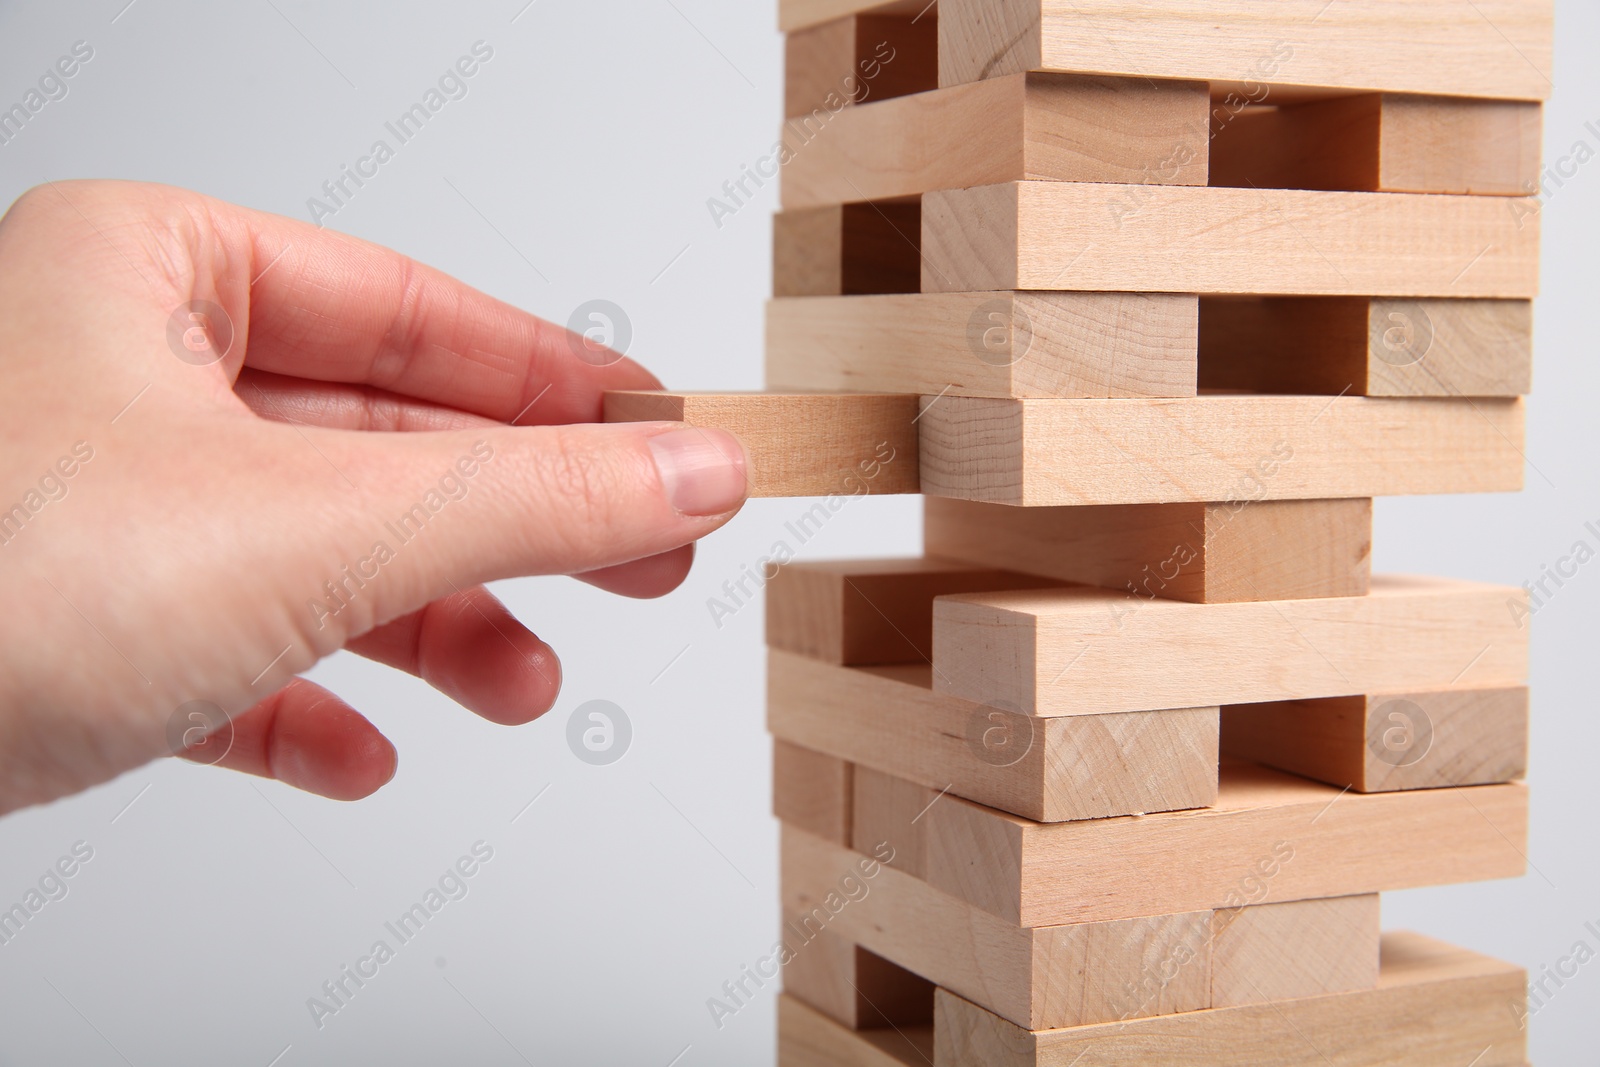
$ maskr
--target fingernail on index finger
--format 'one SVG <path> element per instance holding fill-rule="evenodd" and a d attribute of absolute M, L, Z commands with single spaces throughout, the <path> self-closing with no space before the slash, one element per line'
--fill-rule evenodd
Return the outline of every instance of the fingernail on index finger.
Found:
<path fill-rule="evenodd" d="M 744 501 L 747 486 L 745 451 L 737 438 L 723 430 L 711 428 L 686 428 L 667 432 L 651 438 L 649 442 L 666 495 L 676 511 L 687 516 L 712 516 L 735 509 Z"/>

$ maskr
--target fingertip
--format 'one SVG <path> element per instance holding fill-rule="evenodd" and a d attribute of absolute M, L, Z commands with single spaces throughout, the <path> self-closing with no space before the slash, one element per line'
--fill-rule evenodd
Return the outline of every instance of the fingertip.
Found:
<path fill-rule="evenodd" d="M 611 593 L 637 599 L 655 599 L 671 593 L 681 585 L 691 570 L 696 550 L 694 542 L 672 550 L 611 567 L 574 575 L 579 580 Z"/>
<path fill-rule="evenodd" d="M 652 436 L 648 442 L 668 501 L 679 514 L 694 517 L 713 517 L 736 511 L 745 501 L 748 491 L 746 451 L 738 438 L 725 430 L 709 427 L 683 427 Z"/>

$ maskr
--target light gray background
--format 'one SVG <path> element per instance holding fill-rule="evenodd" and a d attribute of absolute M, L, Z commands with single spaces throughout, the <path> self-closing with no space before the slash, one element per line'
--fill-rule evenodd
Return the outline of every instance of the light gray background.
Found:
<path fill-rule="evenodd" d="M 767 551 L 805 501 L 760 501 L 705 544 L 686 587 L 659 603 L 626 602 L 562 579 L 506 583 L 498 592 L 564 656 L 567 690 L 546 720 L 515 731 L 484 724 L 413 680 L 345 655 L 313 674 L 373 717 L 401 750 L 399 777 L 372 800 L 343 806 L 250 778 L 167 760 L 73 799 L 0 820 L 0 904 L 9 905 L 79 839 L 95 857 L 0 956 L 0 1064 L 611 1064 L 656 1067 L 773 1062 L 774 1005 L 764 996 L 717 1029 L 705 1001 L 771 945 L 776 924 L 775 826 L 770 817 L 760 605 L 713 626 L 706 597 Z M 480 38 L 495 49 L 463 100 L 452 102 L 330 224 L 403 251 L 536 313 L 562 321 L 583 301 L 603 296 L 626 307 L 636 331 L 632 351 L 675 388 L 758 388 L 774 188 L 717 228 L 705 200 L 770 148 L 779 119 L 782 51 L 771 0 L 508 0 L 483 4 L 102 1 L 0 6 L 0 105 L 7 106 L 78 39 L 96 56 L 0 155 L 0 204 L 45 179 L 110 176 L 176 183 L 261 209 L 307 218 L 307 201 Z M 1529 403 L 1528 488 L 1523 494 L 1382 501 L 1378 507 L 1377 567 L 1522 584 L 1600 523 L 1594 312 L 1599 165 L 1586 165 L 1547 201 L 1535 395 Z M 1596 855 L 1596 647 L 1600 562 L 1590 563 L 1537 615 L 1534 647 L 1533 872 L 1517 881 L 1387 895 L 1386 926 L 1414 928 L 1539 970 L 1600 927 L 1600 862 Z M 319 1031 L 305 1003 L 480 838 L 495 851 L 472 885 Z M 1600 149 L 1599 8 L 1590 0 L 1558 0 L 1557 85 L 1545 135 L 1551 161 L 1581 139 Z M 916 553 L 920 511 L 912 499 L 855 501 L 801 552 L 806 557 Z M 1596 1063 L 1600 961 L 1568 982 L 1533 1020 L 1533 1057 L 1543 1064 Z M 636 731 L 631 752 L 611 767 L 581 764 L 563 740 L 570 711 L 596 697 L 624 706 Z"/>

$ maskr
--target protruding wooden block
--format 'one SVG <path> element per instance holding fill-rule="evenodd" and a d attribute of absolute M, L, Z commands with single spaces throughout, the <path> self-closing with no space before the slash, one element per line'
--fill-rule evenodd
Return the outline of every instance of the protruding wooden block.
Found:
<path fill-rule="evenodd" d="M 1175 400 L 1010 400 L 949 396 L 925 399 L 921 420 L 922 491 L 927 495 L 1035 506 L 1347 498 L 1410 494 L 1514 491 L 1522 487 L 1524 408 L 1520 399 L 1442 399 L 1205 395 Z"/>
<path fill-rule="evenodd" d="M 875 203 L 852 203 L 782 212 L 774 216 L 773 249 L 774 293 L 776 297 L 894 293 L 917 293 L 920 288 L 920 204 L 916 200 Z"/>
<path fill-rule="evenodd" d="M 810 119 L 789 119 L 783 129 L 782 201 L 786 209 L 915 195 L 927 192 L 1029 179 L 1206 185 L 1209 95 L 1204 83 L 1020 73 L 1010 77 L 862 104 Z"/>
<path fill-rule="evenodd" d="M 859 665 L 929 662 L 932 652 L 932 618 L 934 597 L 956 593 L 1031 588 L 1054 584 L 1052 580 L 946 559 L 920 557 L 900 559 L 846 560 L 790 563 L 765 576 L 767 645 L 836 664 Z"/>
<path fill-rule="evenodd" d="M 945 795 L 916 822 L 927 884 L 998 918 L 1027 928 L 1102 921 L 1128 915 L 1149 915 L 1358 894 L 1520 876 L 1526 868 L 1527 789 L 1518 783 L 1362 795 L 1258 766 L 1224 762 L 1217 803 L 1208 809 L 1076 822 L 1037 823 Z"/>
<path fill-rule="evenodd" d="M 850 762 L 779 739 L 773 739 L 773 813 L 781 821 L 795 825 L 837 844 L 850 846 L 853 818 L 854 768 Z"/>
<path fill-rule="evenodd" d="M 1030 1029 L 1202 1009 L 1210 1000 L 1210 910 L 1031 929 L 1001 920 L 936 889 L 911 874 L 880 864 L 869 864 L 870 877 L 860 867 L 867 858 L 790 827 L 783 828 L 781 850 L 783 907 L 796 918 L 788 928 L 826 929 Z M 793 951 L 800 935 L 791 933 L 785 940 Z"/>
<path fill-rule="evenodd" d="M 1530 701 L 1525 686 L 1500 688 L 1451 689 L 1228 706 L 1223 711 L 1223 748 L 1226 753 L 1362 792 L 1510 782 L 1526 774 Z"/>
<path fill-rule="evenodd" d="M 859 772 L 868 766 L 925 786 L 1046 823 L 1210 806 L 1217 798 L 1218 709 L 1206 708 L 1041 719 L 932 692 L 930 670 L 926 665 L 871 668 L 839 667 L 776 650 L 768 655 L 768 728 L 779 738 L 856 763 Z"/>
<path fill-rule="evenodd" d="M 1379 979 L 1379 899 L 1376 893 L 1352 896 L 1273 903 L 1218 910 L 1213 916 L 1211 1007 L 1218 1008 L 1275 1002 L 1374 988 Z"/>
<path fill-rule="evenodd" d="M 1537 294 L 1539 230 L 1515 209 L 1519 201 L 1473 196 L 1030 181 L 927 193 L 922 200 L 922 291 L 1029 290 L 1091 290 L 1239 294 L 1529 298 Z"/>
<path fill-rule="evenodd" d="M 1395 692 L 1460 685 L 1485 688 L 1523 684 L 1527 673 L 1527 636 L 1511 608 L 1527 608 L 1523 589 L 1434 578 L 1375 576 L 1368 596 L 1201 605 L 1081 587 L 945 597 L 934 602 L 934 690 L 975 702 L 1002 702 L 1028 715 L 1063 715 L 1192 706 L 1196 703 L 1237 704 L 1343 695 L 1350 691 Z"/>
<path fill-rule="evenodd" d="M 902 1028 L 932 1023 L 934 988 L 928 981 L 824 929 L 802 945 L 791 935 L 795 927 L 793 919 L 785 924 L 785 940 L 797 943 L 782 970 L 784 991 L 852 1030 L 892 1027 Z"/>
<path fill-rule="evenodd" d="M 1254 107 L 1214 113 L 1210 184 L 1216 186 L 1525 196 L 1540 185 L 1541 105 L 1532 101 L 1468 99 L 1373 93 L 1276 107 Z"/>
<path fill-rule="evenodd" d="M 1216 298 L 1200 300 L 1199 385 L 1204 388 L 1250 392 L 1382 396 L 1518 396 L 1530 391 L 1532 361 L 1532 304 L 1525 300 L 1420 300 L 1350 297 Z"/>
<path fill-rule="evenodd" d="M 1204 603 L 1361 596 L 1369 590 L 1372 516 L 1370 499 L 1019 508 L 998 504 L 929 497 L 925 506 L 925 546 L 930 553 L 992 565 L 998 559 L 1023 572 L 1124 591 L 1140 597 L 1162 597 Z"/>
<path fill-rule="evenodd" d="M 1550 94 L 1553 6 L 1548 0 L 1480 0 L 1467 6 L 1443 0 L 1232 0 L 1224 12 L 1211 0 L 1101 0 L 1087 7 L 1073 0 L 940 0 L 940 83 L 950 85 L 1029 70 L 1055 70 L 1235 83 L 1254 100 L 1269 86 L 1268 102 L 1287 96 L 1286 86 L 1322 90 L 1386 91 L 1514 99 L 1544 99 Z"/>
<path fill-rule="evenodd" d="M 931 10 L 919 18 L 918 13 L 849 16 L 792 32 L 786 38 L 785 73 L 785 116 L 803 127 L 825 125 L 843 110 L 854 105 L 937 88 L 937 14 Z"/>
<path fill-rule="evenodd" d="M 792 995 L 784 994 L 778 998 L 778 1067 L 926 1067 L 933 1062 L 933 1029 L 931 1023 L 918 1025 L 855 1031 L 847 1028 Z"/>
<path fill-rule="evenodd" d="M 1334 1055 L 1340 1064 L 1381 1064 L 1385 1067 L 1434 1067 L 1457 1064 L 1479 1067 L 1523 1067 L 1526 1055 L 1526 1030 L 1518 1024 L 1526 999 L 1526 972 L 1519 968 L 1410 933 L 1391 933 L 1382 938 L 1382 971 L 1376 988 L 1276 1003 L 1223 1008 L 1118 1023 L 1031 1033 L 945 990 L 936 995 L 936 1067 L 1065 1067 L 1092 1062 L 1098 1067 L 1146 1067 L 1160 1063 L 1202 1063 L 1233 1067 L 1327 1067 Z"/>
<path fill-rule="evenodd" d="M 841 498 L 865 494 L 918 493 L 918 398 L 910 395 L 868 394 L 713 394 L 619 391 L 605 394 L 606 422 L 671 421 L 724 429 L 737 435 L 745 445 L 750 496 L 823 496 Z"/>
<path fill-rule="evenodd" d="M 767 380 L 770 388 L 871 390 L 993 397 L 1170 397 L 1195 395 L 1199 298 L 1176 294 L 987 292 L 962 294 L 912 294 L 775 300 L 767 306 Z"/>

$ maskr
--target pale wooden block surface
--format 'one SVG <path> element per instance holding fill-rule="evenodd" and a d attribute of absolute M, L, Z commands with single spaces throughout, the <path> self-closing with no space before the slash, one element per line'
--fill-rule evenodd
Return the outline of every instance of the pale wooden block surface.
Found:
<path fill-rule="evenodd" d="M 1102 921 L 1131 914 L 1166 914 L 1190 910 L 1358 894 L 1520 876 L 1526 868 L 1527 789 L 1519 783 L 1399 792 L 1360 794 L 1248 764 L 1223 763 L 1218 799 L 1214 808 L 1080 822 L 1038 823 L 946 795 L 918 821 L 929 885 L 1004 920 L 1027 927 Z"/>
<path fill-rule="evenodd" d="M 1217 1009 L 1111 1024 L 1033 1034 L 943 990 L 936 1000 L 936 1051 L 933 1062 L 938 1067 L 1071 1067 L 1081 1061 L 1101 1067 L 1149 1067 L 1153 1064 L 1202 1063 L 1228 1067 L 1327 1067 L 1331 1063 L 1380 1067 L 1521 1067 L 1526 1058 L 1526 1032 L 1517 1025 L 1516 1009 L 1526 1002 L 1526 974 L 1522 969 L 1410 933 L 1390 933 L 1382 938 L 1382 970 L 1377 988 L 1279 1003 Z"/>
<path fill-rule="evenodd" d="M 1517 780 L 1527 772 L 1529 696 L 1525 686 L 1501 688 L 1448 689 L 1230 706 L 1223 710 L 1223 748 L 1228 754 L 1363 792 L 1493 783 Z"/>
<path fill-rule="evenodd" d="M 919 19 L 913 14 L 849 16 L 788 34 L 785 44 L 785 116 L 801 121 L 827 122 L 852 105 L 938 88 L 936 19 L 931 15 Z"/>
<path fill-rule="evenodd" d="M 844 208 L 836 205 L 799 211 L 778 213 L 773 216 L 773 292 L 778 297 L 844 293 L 845 289 L 843 277 L 844 249 Z"/>
<path fill-rule="evenodd" d="M 1001 397 L 1176 397 L 1196 395 L 1198 298 L 1190 295 L 1117 293 L 988 293 L 903 294 L 774 300 L 767 307 L 766 364 L 768 386 L 779 389 L 858 390 Z"/>
<path fill-rule="evenodd" d="M 1541 100 L 1550 94 L 1553 5 L 1547 0 L 1478 0 L 1468 5 L 1438 0 L 1231 0 L 1224 11 L 1212 0 L 1106 0 L 1087 6 L 1072 0 L 940 0 L 940 83 L 949 85 L 1028 70 L 1056 70 L 1243 83 L 1258 94 L 1262 84 Z"/>
<path fill-rule="evenodd" d="M 916 293 L 920 287 L 920 204 L 916 201 L 844 204 L 776 213 L 773 218 L 773 250 L 774 296 L 786 297 L 884 293 Z"/>
<path fill-rule="evenodd" d="M 606 422 L 673 421 L 724 429 L 737 435 L 745 446 L 750 496 L 847 496 L 918 492 L 917 397 L 905 395 L 869 394 L 717 394 L 615 391 L 604 394 Z"/>
<path fill-rule="evenodd" d="M 990 290 L 1095 290 L 1239 294 L 1526 298 L 1536 295 L 1538 282 L 1538 227 L 1515 209 L 1525 201 L 1494 197 L 1030 181 L 928 193 L 922 200 L 922 291 L 927 292 Z"/>
<path fill-rule="evenodd" d="M 823 929 L 799 951 L 793 953 L 782 967 L 783 989 L 840 1024 L 855 1030 L 932 1024 L 934 988 L 931 983 Z M 791 931 L 795 928 L 787 922 L 784 929 Z"/>
<path fill-rule="evenodd" d="M 840 877 L 858 869 L 862 856 L 790 827 L 783 828 L 781 850 L 782 897 L 786 913 L 802 917 L 813 913 L 812 926 L 855 941 L 873 952 L 1031 1029 L 1203 1008 L 1209 1000 L 1211 911 L 1207 910 L 1028 930 L 978 910 L 906 872 L 883 866 L 841 907 Z M 1144 977 L 1159 971 L 1165 961 L 1182 957 L 1187 962 L 1161 990 L 1143 993 Z M 804 952 L 794 927 L 789 925 L 790 951 Z M 834 893 L 836 907 L 830 912 L 825 901 Z"/>
<path fill-rule="evenodd" d="M 848 761 L 775 738 L 773 745 L 773 814 L 781 821 L 799 826 L 832 842 L 847 846 L 851 843 L 851 829 L 853 820 L 854 768 Z"/>
<path fill-rule="evenodd" d="M 1127 592 L 1197 602 L 1220 602 L 1366 595 L 1370 585 L 1371 499 L 1239 502 L 1233 505 L 1196 503 L 1033 508 L 931 497 L 925 501 L 924 544 L 929 553 L 991 565 L 1000 559 L 1020 571 Z"/>
<path fill-rule="evenodd" d="M 1209 184 L 1217 186 L 1524 196 L 1538 187 L 1540 175 L 1541 106 L 1536 102 L 1464 99 L 1390 94 L 1367 94 L 1284 106 L 1245 109 L 1214 120 Z"/>
<path fill-rule="evenodd" d="M 979 703 L 1003 702 L 1026 714 L 1060 715 L 1283 700 L 1457 686 L 1485 688 L 1523 684 L 1527 677 L 1528 635 L 1511 608 L 1527 609 L 1523 589 L 1436 578 L 1375 576 L 1368 596 L 1244 603 L 1202 604 L 1137 597 L 1086 587 L 945 597 L 934 602 L 934 690 Z"/>
<path fill-rule="evenodd" d="M 1200 301 L 1199 382 L 1202 388 L 1254 392 L 1381 396 L 1518 396 L 1530 391 L 1532 361 L 1532 303 L 1525 300 L 1411 300 L 1351 297 L 1271 297 L 1263 298 L 1213 298 Z"/>
<path fill-rule="evenodd" d="M 858 850 L 868 852 L 885 843 L 893 850 L 893 859 L 885 862 L 892 867 L 921 878 L 925 872 L 925 857 L 916 824 L 927 809 L 940 796 L 937 790 L 867 767 L 860 767 L 854 779 L 855 797 L 852 841 L 858 843 Z"/>
<path fill-rule="evenodd" d="M 870 11 L 907 17 L 922 15 L 925 19 L 934 17 L 936 9 L 930 11 L 926 0 L 814 0 L 780 0 L 778 7 L 778 23 L 781 31 L 788 33 L 810 26 Z"/>
<path fill-rule="evenodd" d="M 1206 185 L 1209 95 L 1205 84 L 1038 74 L 1019 75 L 845 107 L 825 120 L 788 119 L 781 132 L 787 160 L 782 169 L 782 202 L 785 209 L 890 198 L 1025 179 Z"/>
<path fill-rule="evenodd" d="M 961 397 L 926 398 L 919 422 L 923 494 L 1028 506 L 1344 498 L 1415 494 L 1516 491 L 1523 485 L 1524 406 L 1519 399 L 1442 399 L 1213 395 L 1181 399 L 1025 400 Z"/>
<path fill-rule="evenodd" d="M 765 575 L 767 645 L 836 664 L 860 665 L 928 662 L 932 654 L 932 618 L 934 597 L 956 593 L 1031 588 L 1052 584 L 1052 580 L 954 560 L 919 557 L 897 559 L 841 560 L 789 563 Z"/>
<path fill-rule="evenodd" d="M 1217 910 L 1213 916 L 1211 1007 L 1218 1008 L 1265 1003 L 1374 988 L 1379 978 L 1379 899 L 1376 893 L 1352 896 L 1283 902 Z"/>
<path fill-rule="evenodd" d="M 933 693 L 927 665 L 874 668 L 841 668 L 777 650 L 769 652 L 767 725 L 777 737 L 938 790 L 1040 821 L 1051 822 L 1209 806 L 1217 797 L 1218 710 L 1207 708 L 1038 719 Z"/>
<path fill-rule="evenodd" d="M 925 1067 L 933 1061 L 933 1027 L 928 1024 L 879 1029 L 857 1032 L 846 1028 L 794 997 L 786 994 L 778 996 L 778 1067 Z"/>

